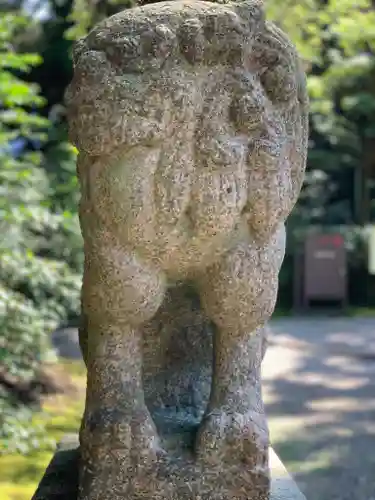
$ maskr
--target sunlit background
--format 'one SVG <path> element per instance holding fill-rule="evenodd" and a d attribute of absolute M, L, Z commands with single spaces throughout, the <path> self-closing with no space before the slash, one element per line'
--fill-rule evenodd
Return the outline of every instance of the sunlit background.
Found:
<path fill-rule="evenodd" d="M 311 102 L 309 156 L 305 185 L 298 204 L 288 222 L 288 248 L 280 278 L 280 288 L 271 344 L 264 366 L 265 393 L 274 445 L 310 500 L 375 500 L 375 287 L 375 239 L 372 227 L 375 222 L 375 2 L 364 0 L 266 0 L 267 15 L 289 34 L 304 59 Z M 83 406 L 86 373 L 79 356 L 76 338 L 83 253 L 77 215 L 78 187 L 75 171 L 76 150 L 68 143 L 63 95 L 72 75 L 71 50 L 73 42 L 104 17 L 137 4 L 135 1 L 35 0 L 23 2 L 0 0 L 0 407 L 0 500 L 30 500 L 50 458 L 57 440 L 66 433 L 77 431 Z M 331 259 L 332 265 L 322 264 L 325 258 Z"/>

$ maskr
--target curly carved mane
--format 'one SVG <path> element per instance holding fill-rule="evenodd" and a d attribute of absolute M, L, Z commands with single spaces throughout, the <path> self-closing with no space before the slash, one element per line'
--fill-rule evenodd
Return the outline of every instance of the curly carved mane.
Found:
<path fill-rule="evenodd" d="M 251 215 L 249 222 L 255 232 L 261 233 L 265 227 L 271 228 L 270 217 L 276 223 L 286 217 L 294 204 L 302 182 L 307 136 L 307 99 L 303 72 L 292 44 L 276 27 L 264 20 L 261 2 L 257 0 L 223 5 L 200 1 L 187 2 L 178 0 L 126 10 L 104 21 L 76 45 L 74 55 L 75 75 L 67 94 L 72 140 L 80 151 L 91 157 L 107 157 L 140 145 L 160 148 L 155 174 L 155 203 L 172 224 L 187 207 L 195 207 L 195 228 L 198 233 L 210 234 L 209 215 L 203 212 L 211 204 L 202 199 L 208 192 L 216 194 L 211 206 L 233 207 L 232 217 L 228 217 L 228 209 L 214 224 L 213 231 L 226 230 L 225 225 L 233 225 L 240 213 Z M 197 189 L 185 189 L 194 174 Z M 287 206 L 282 205 L 281 198 L 289 200 Z"/>
<path fill-rule="evenodd" d="M 224 104 L 231 108 L 232 113 L 220 113 L 229 121 L 233 121 L 238 131 L 248 133 L 259 119 L 267 99 L 281 103 L 293 102 L 297 99 L 306 100 L 299 77 L 303 77 L 301 71 L 295 71 L 298 63 L 293 47 L 281 32 L 264 20 L 261 1 L 250 1 L 237 4 L 217 5 L 206 2 L 193 2 L 175 1 L 155 4 L 124 11 L 105 20 L 76 45 L 74 53 L 75 76 L 66 96 L 73 121 L 73 140 L 80 148 L 93 155 L 103 154 L 119 145 L 132 142 L 130 134 L 120 129 L 119 122 L 130 126 L 126 119 L 130 113 L 135 117 L 137 112 L 141 122 L 137 129 L 149 123 L 148 132 L 161 136 L 170 119 L 182 111 L 193 113 L 199 122 L 199 116 L 206 116 L 205 96 L 212 108 L 212 87 L 228 86 L 228 75 L 231 80 L 228 91 L 233 93 L 225 103 L 216 103 L 219 108 Z M 103 127 L 106 122 L 111 131 L 111 138 L 100 141 L 95 131 L 95 126 Z M 167 103 L 171 107 L 168 118 L 164 109 Z"/>

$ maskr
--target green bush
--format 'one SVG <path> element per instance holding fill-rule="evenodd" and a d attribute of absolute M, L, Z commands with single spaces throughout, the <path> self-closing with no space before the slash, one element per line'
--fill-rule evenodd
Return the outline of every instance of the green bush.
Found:
<path fill-rule="evenodd" d="M 43 142 L 48 135 L 50 123 L 32 110 L 43 104 L 36 87 L 22 80 L 21 75 L 41 60 L 33 54 L 18 54 L 9 41 L 16 39 L 18 32 L 29 20 L 15 13 L 4 15 L 0 20 L 0 232 L 0 325 L 2 335 L 0 341 L 0 435 L 0 449 L 2 453 L 17 450 L 25 452 L 31 447 L 39 445 L 44 436 L 42 426 L 36 428 L 30 425 L 33 409 L 17 396 L 16 386 L 23 386 L 36 378 L 44 362 L 54 360 L 49 340 L 49 333 L 70 316 L 76 316 L 78 312 L 80 289 L 80 270 L 82 263 L 82 246 L 77 215 L 66 208 L 59 209 L 52 204 L 58 186 L 52 187 L 51 181 L 42 165 L 44 160 L 42 154 L 25 151 L 16 156 L 10 147 L 12 140 L 18 138 L 34 139 Z M 65 146 L 65 160 L 74 165 L 75 155 L 71 148 Z"/>

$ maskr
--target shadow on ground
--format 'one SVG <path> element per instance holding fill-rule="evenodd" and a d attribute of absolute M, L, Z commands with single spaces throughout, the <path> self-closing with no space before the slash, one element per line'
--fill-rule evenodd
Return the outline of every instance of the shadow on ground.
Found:
<path fill-rule="evenodd" d="M 309 500 L 375 500 L 375 320 L 343 320 L 339 319 L 307 320 L 290 319 L 273 323 L 273 333 L 263 369 L 264 377 L 264 389 L 273 443 L 276 451 L 292 473 Z"/>

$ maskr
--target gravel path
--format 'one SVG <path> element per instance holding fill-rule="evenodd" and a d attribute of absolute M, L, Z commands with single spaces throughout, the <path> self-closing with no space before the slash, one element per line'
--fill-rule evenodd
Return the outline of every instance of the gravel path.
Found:
<path fill-rule="evenodd" d="M 263 368 L 264 389 L 272 437 L 275 448 L 309 500 L 375 500 L 375 319 L 291 319 L 273 321 L 273 332 Z"/>
<path fill-rule="evenodd" d="M 307 319 L 289 318 L 273 321 L 270 345 L 263 366 L 264 393 L 268 412 L 272 439 L 275 449 L 306 495 L 307 500 L 375 500 L 375 318 L 352 319 L 330 318 L 311 318 Z M 72 328 L 58 331 L 53 334 L 53 342 L 62 356 L 76 359 L 80 358 L 76 329 Z"/>

